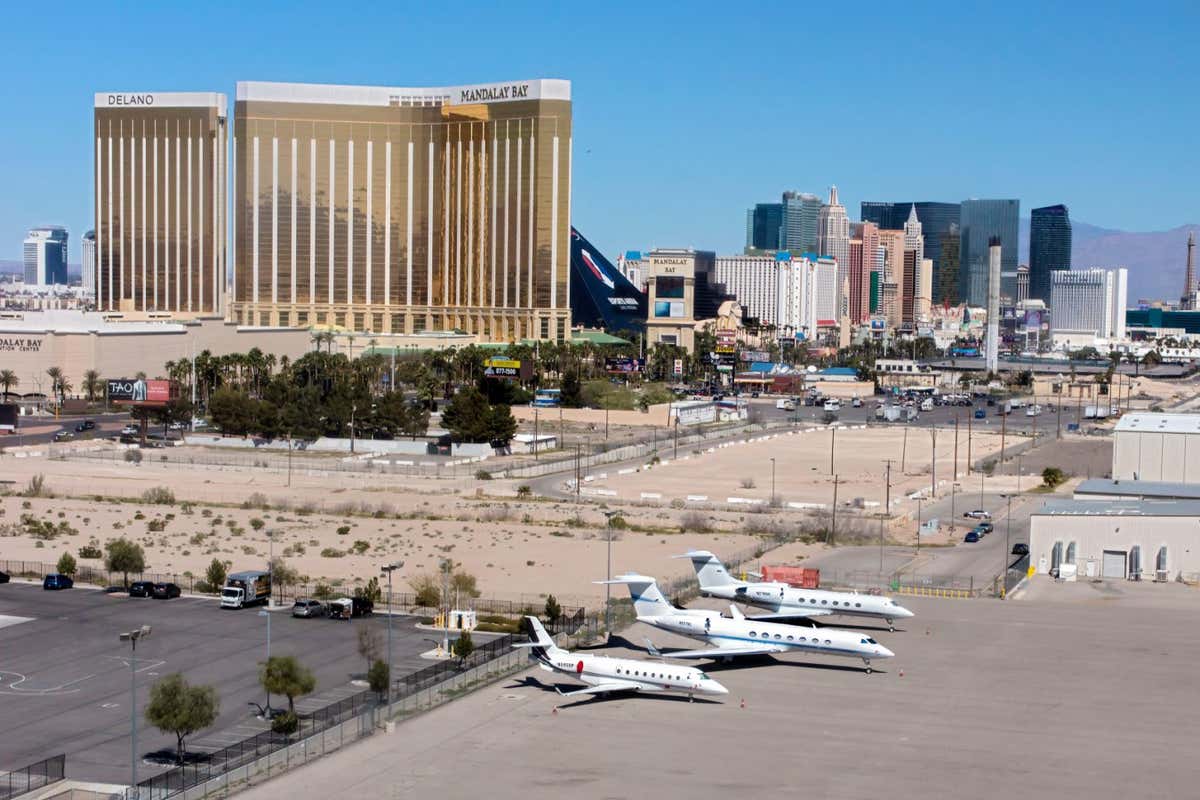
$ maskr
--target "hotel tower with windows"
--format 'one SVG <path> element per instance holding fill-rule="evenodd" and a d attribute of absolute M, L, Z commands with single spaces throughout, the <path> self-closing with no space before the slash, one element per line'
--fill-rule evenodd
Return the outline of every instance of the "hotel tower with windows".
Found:
<path fill-rule="evenodd" d="M 407 334 L 458 330 L 478 335 L 481 340 L 562 339 L 570 334 L 569 283 L 571 158 L 571 83 L 561 80 L 536 80 L 439 88 L 398 88 L 245 82 L 237 84 L 233 150 L 233 252 L 231 320 L 245 326 L 329 326 L 360 332 Z"/>
<path fill-rule="evenodd" d="M 95 199 L 95 250 L 94 289 L 98 311 L 162 313 L 178 316 L 212 316 L 224 313 L 226 212 L 226 97 L 218 93 L 104 93 L 94 95 L 95 146 L 94 181 Z"/>

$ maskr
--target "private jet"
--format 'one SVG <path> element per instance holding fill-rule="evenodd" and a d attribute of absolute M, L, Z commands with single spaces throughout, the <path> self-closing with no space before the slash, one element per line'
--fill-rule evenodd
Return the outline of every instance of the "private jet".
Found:
<path fill-rule="evenodd" d="M 557 647 L 540 622 L 534 616 L 526 617 L 532 634 L 530 642 L 515 644 L 514 647 L 530 649 L 530 658 L 538 663 L 541 669 L 568 676 L 587 684 L 585 688 L 565 693 L 555 687 L 561 696 L 595 695 L 602 696 L 612 692 L 644 692 L 686 694 L 691 702 L 696 695 L 707 696 L 721 696 L 729 694 L 727 689 L 697 668 L 599 655 L 573 653 Z"/>
<path fill-rule="evenodd" d="M 661 652 L 650 643 L 650 653 L 669 658 L 709 658 L 730 661 L 733 657 L 798 652 L 863 659 L 868 674 L 872 672 L 871 660 L 893 658 L 894 653 L 871 637 L 863 634 L 827 628 L 811 629 L 746 618 L 734 604 L 730 606 L 731 617 L 725 617 L 716 611 L 674 608 L 662 595 L 652 577 L 636 574 L 625 574 L 599 584 L 625 584 L 629 589 L 638 620 L 662 630 L 704 641 L 712 646 L 707 649 Z"/>
<path fill-rule="evenodd" d="M 675 558 L 687 558 L 691 560 L 698 579 L 702 595 L 741 602 L 767 609 L 772 613 L 757 615 L 752 620 L 779 620 L 834 615 L 882 618 L 887 622 L 890 631 L 895 631 L 894 620 L 914 617 L 914 613 L 885 596 L 812 589 L 798 589 L 781 582 L 748 582 L 736 579 L 729 574 L 724 565 L 713 553 L 703 550 L 693 550 Z"/>

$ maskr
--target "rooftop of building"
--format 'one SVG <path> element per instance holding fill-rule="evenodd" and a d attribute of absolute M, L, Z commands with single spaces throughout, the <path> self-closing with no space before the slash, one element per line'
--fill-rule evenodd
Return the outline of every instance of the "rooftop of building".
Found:
<path fill-rule="evenodd" d="M 1179 414 L 1146 412 L 1126 413 L 1115 426 L 1115 432 L 1196 433 L 1200 433 L 1200 414 Z"/>
<path fill-rule="evenodd" d="M 1033 516 L 1139 516 L 1146 517 L 1165 516 L 1200 517 L 1200 500 L 1074 500 L 1048 500 L 1041 508 L 1034 511 Z"/>
<path fill-rule="evenodd" d="M 1177 499 L 1193 499 L 1200 500 L 1200 484 L 1179 482 L 1110 479 L 1106 478 L 1094 478 L 1083 481 L 1074 491 L 1079 500 L 1078 495 L 1097 494 L 1126 495 L 1150 498 Z"/>
<path fill-rule="evenodd" d="M 571 81 L 559 79 L 532 79 L 524 80 L 441 87 L 395 87 L 244 81 L 237 82 L 236 101 L 376 106 L 390 106 L 455 105 L 533 100 L 554 100 L 569 101 L 571 97 Z"/>

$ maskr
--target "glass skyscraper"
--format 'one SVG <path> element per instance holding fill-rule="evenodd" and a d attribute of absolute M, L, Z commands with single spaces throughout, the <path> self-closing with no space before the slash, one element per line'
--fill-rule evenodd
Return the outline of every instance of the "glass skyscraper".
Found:
<path fill-rule="evenodd" d="M 780 250 L 781 229 L 783 224 L 783 205 L 779 203 L 760 203 L 747 210 L 747 227 L 746 250 Z"/>
<path fill-rule="evenodd" d="M 1051 293 L 1051 271 L 1071 269 L 1072 230 L 1067 206 L 1060 204 L 1033 209 L 1031 215 L 1029 266 L 1030 297 L 1049 302 Z"/>
<path fill-rule="evenodd" d="M 881 229 L 902 230 L 911 208 L 915 207 L 918 219 L 921 224 L 924 243 L 924 257 L 933 261 L 933 303 L 941 303 L 947 300 L 953 303 L 957 296 L 958 262 L 954 262 L 952 276 L 943 275 L 944 268 L 950 268 L 942 254 L 944 236 L 959 225 L 960 204 L 922 201 L 894 203 L 863 201 L 860 208 L 862 220 L 876 223 Z M 986 241 L 985 237 L 984 257 L 986 263 Z"/>
<path fill-rule="evenodd" d="M 823 202 L 814 194 L 789 191 L 782 195 L 782 218 L 779 239 L 779 249 L 788 250 L 794 253 L 814 253 L 817 248 L 818 215 Z"/>
<path fill-rule="evenodd" d="M 1019 201 L 1014 199 L 973 199 L 962 202 L 960 213 L 960 282 L 959 291 L 961 298 L 971 305 L 984 306 L 987 300 L 988 282 L 988 257 L 989 239 L 999 237 L 1001 244 L 1001 295 L 1015 299 L 1019 216 Z"/>

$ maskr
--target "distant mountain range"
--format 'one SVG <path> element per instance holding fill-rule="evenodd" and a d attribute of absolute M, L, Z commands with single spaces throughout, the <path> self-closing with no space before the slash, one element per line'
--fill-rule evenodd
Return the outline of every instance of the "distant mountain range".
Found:
<path fill-rule="evenodd" d="M 1072 221 L 1072 267 L 1077 270 L 1092 267 L 1126 267 L 1129 271 L 1128 302 L 1132 306 L 1142 299 L 1175 301 L 1182 295 L 1186 260 L 1186 244 L 1189 232 L 1195 232 L 1200 239 L 1200 225 L 1190 224 L 1164 231 L 1144 232 L 1131 232 L 1102 228 L 1082 222 Z M 1019 248 L 1022 263 L 1028 263 L 1029 241 L 1029 219 L 1021 219 Z"/>

